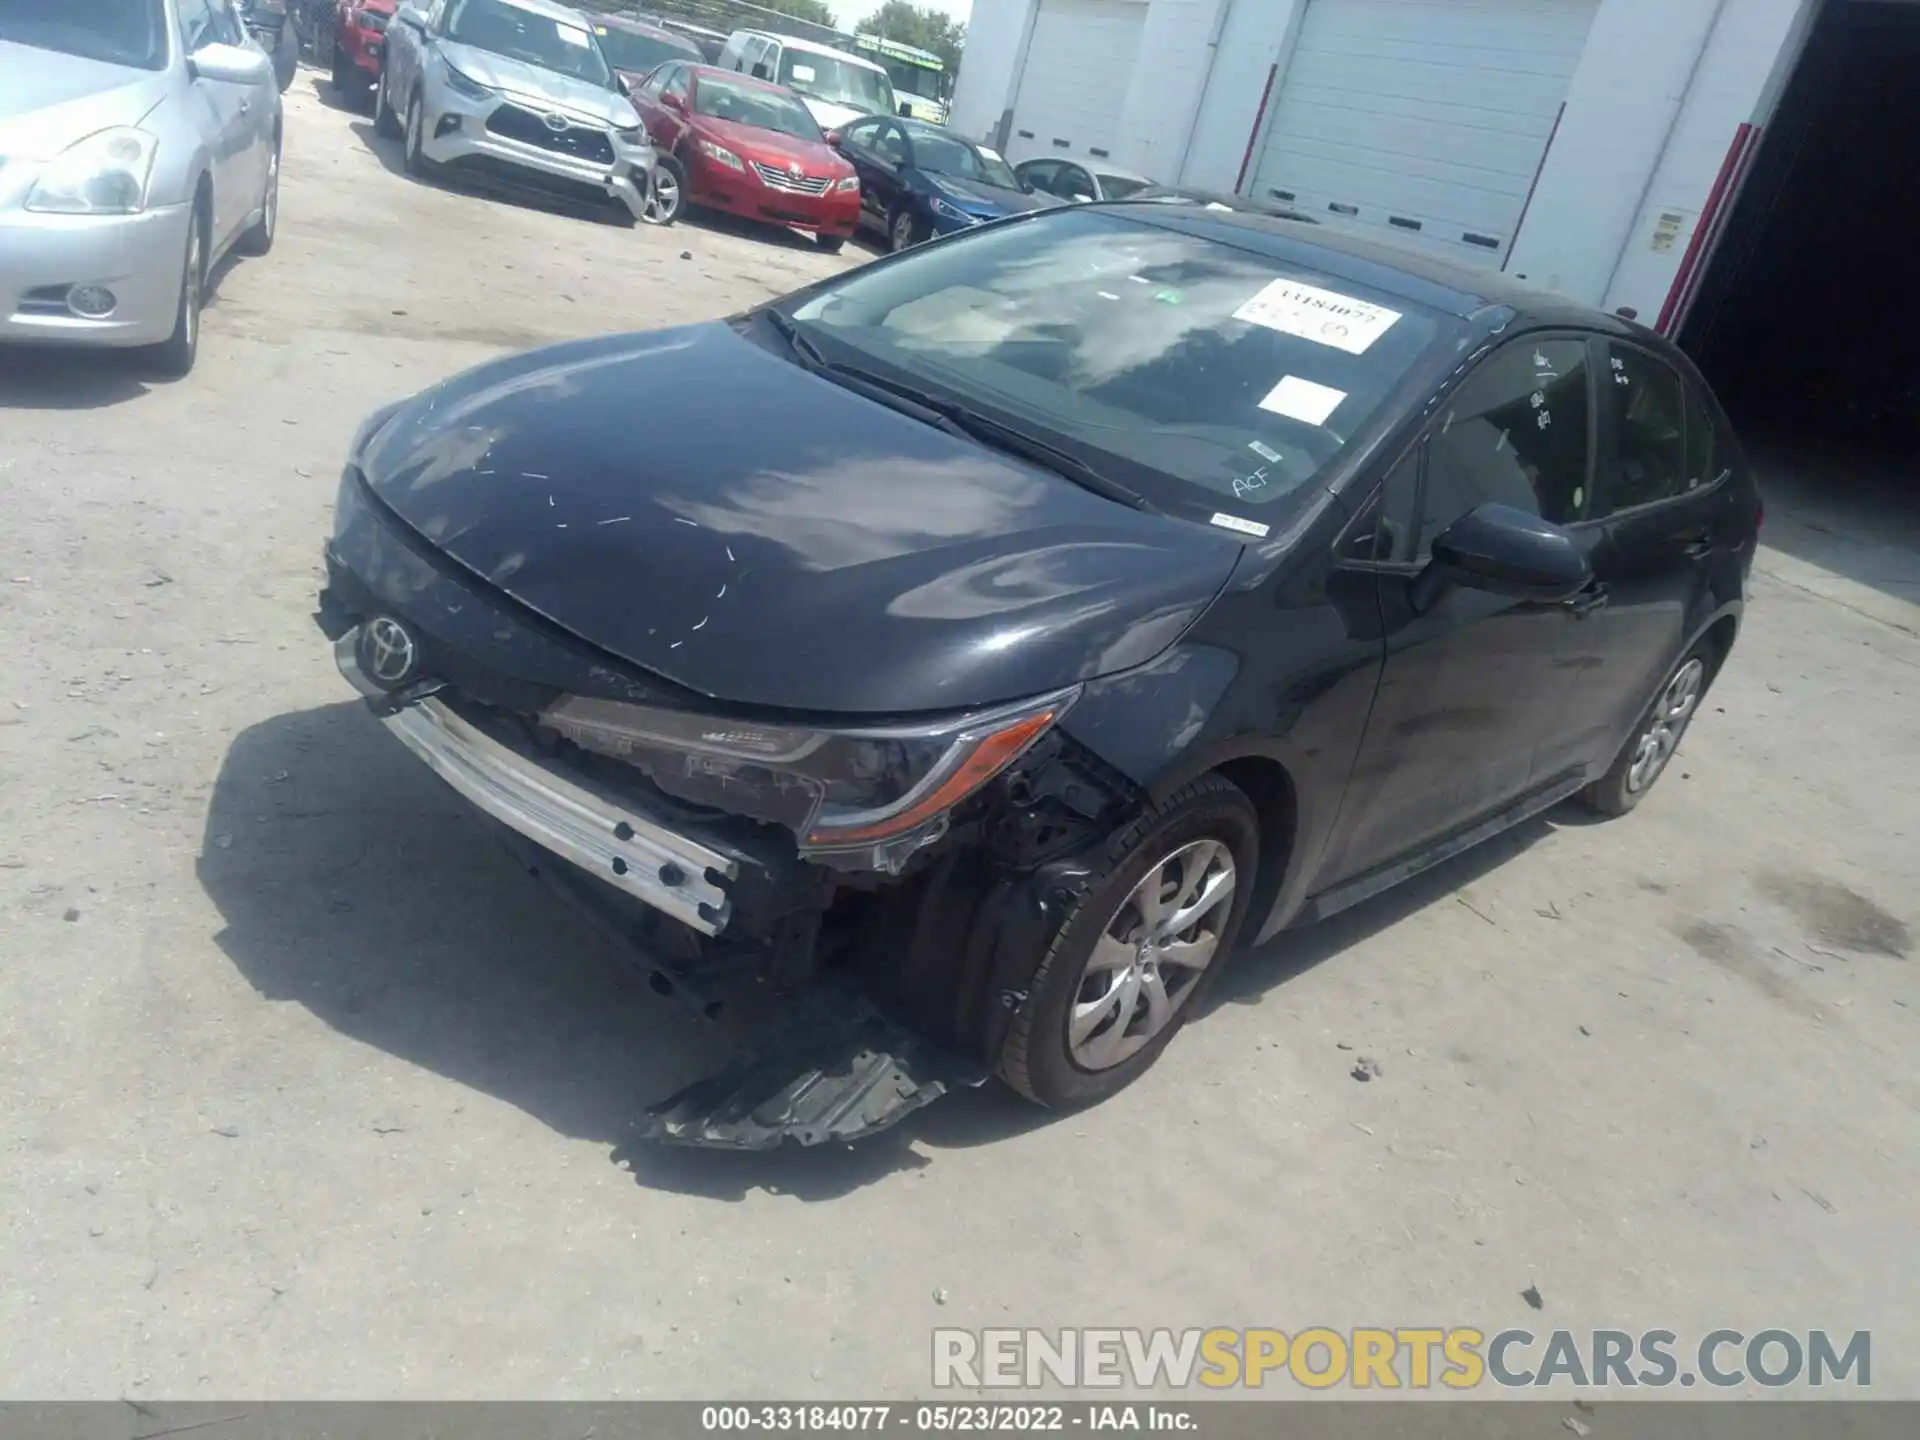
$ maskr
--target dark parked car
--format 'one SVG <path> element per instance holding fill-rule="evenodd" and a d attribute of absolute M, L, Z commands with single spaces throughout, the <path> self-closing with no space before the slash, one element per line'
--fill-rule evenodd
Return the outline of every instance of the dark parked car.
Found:
<path fill-rule="evenodd" d="M 928 122 L 874 115 L 828 133 L 827 139 L 853 164 L 861 182 L 861 225 L 878 233 L 895 250 L 1011 214 L 1059 206 L 1061 202 L 1022 183 L 999 154 Z"/>
<path fill-rule="evenodd" d="M 595 35 L 609 64 L 620 79 L 629 87 L 637 87 L 660 65 L 673 60 L 688 60 L 704 64 L 703 52 L 696 43 L 653 20 L 609 14 L 596 14 L 591 17 Z"/>
<path fill-rule="evenodd" d="M 343 669 L 399 738 L 481 808 L 577 867 L 539 867 L 572 891 L 658 914 L 659 984 L 708 1003 L 726 977 L 757 976 L 805 997 L 750 1061 L 665 1102 L 652 1133 L 683 1142 L 740 1145 L 850 1137 L 882 1126 L 949 1085 L 995 1072 L 1026 1097 L 1056 1107 L 1100 1101 L 1150 1067 L 1241 943 L 1335 912 L 1574 795 L 1609 816 L 1633 809 L 1663 772 L 1736 638 L 1762 504 L 1725 416 L 1689 361 L 1652 333 L 1571 303 L 1388 247 L 1255 216 L 1123 203 L 1062 208 L 880 261 L 723 322 L 576 342 L 490 363 L 370 418 L 348 456 L 320 613 Z M 710 415 L 716 393 L 753 423 L 653 426 L 636 449 L 634 415 Z"/>

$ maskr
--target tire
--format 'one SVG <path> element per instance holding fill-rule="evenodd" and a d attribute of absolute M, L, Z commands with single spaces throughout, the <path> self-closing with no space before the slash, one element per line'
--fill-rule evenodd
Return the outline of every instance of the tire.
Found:
<path fill-rule="evenodd" d="M 1607 773 L 1580 792 L 1581 802 L 1605 816 L 1620 816 L 1635 808 L 1664 773 L 1695 715 L 1717 667 L 1717 653 L 1711 641 L 1702 640 L 1690 649 L 1668 673 Z"/>
<path fill-rule="evenodd" d="M 424 154 L 424 133 L 425 119 L 423 98 L 417 89 L 409 100 L 403 140 L 403 167 L 408 175 L 416 180 L 429 181 L 439 168 Z"/>
<path fill-rule="evenodd" d="M 672 226 L 684 215 L 688 204 L 687 177 L 684 166 L 674 156 L 658 155 L 656 159 L 653 175 L 649 178 L 647 199 L 641 218 L 648 225 L 663 227 Z"/>
<path fill-rule="evenodd" d="M 1218 775 L 1207 775 L 1186 787 L 1112 836 L 1101 871 L 1055 934 L 1015 1016 L 997 1064 L 1001 1077 L 1025 1098 L 1050 1108 L 1076 1108 L 1102 1102 L 1151 1067 L 1223 968 L 1240 928 L 1258 864 L 1259 830 L 1255 809 L 1242 791 Z M 1154 891 L 1153 910 L 1192 893 L 1213 894 L 1214 902 L 1178 933 L 1162 930 L 1161 946 L 1144 945 L 1152 919 L 1141 898 L 1145 891 Z M 1156 1023 L 1152 996 L 1156 991 L 1167 1010 Z M 1228 886 L 1222 894 L 1216 881 L 1224 872 Z"/>
<path fill-rule="evenodd" d="M 262 197 L 262 212 L 260 220 L 236 241 L 235 247 L 241 255 L 258 258 L 265 256 L 272 250 L 277 230 L 282 152 L 280 144 L 276 144 L 270 156 L 269 171 Z"/>
<path fill-rule="evenodd" d="M 300 58 L 300 42 L 290 16 L 283 24 L 272 58 L 272 63 L 278 89 L 283 95 L 290 87 L 297 74 Z"/>
<path fill-rule="evenodd" d="M 920 225 L 910 211 L 900 210 L 890 217 L 887 231 L 890 249 L 896 252 L 910 248 L 924 240 Z"/>
<path fill-rule="evenodd" d="M 841 252 L 846 242 L 846 236 L 817 234 L 814 242 L 817 249 L 829 255 L 835 255 Z"/>
<path fill-rule="evenodd" d="M 337 101 L 356 106 L 363 101 L 367 87 L 366 75 L 354 63 L 350 54 L 335 43 L 331 60 L 331 83 Z"/>
<path fill-rule="evenodd" d="M 150 352 L 154 369 L 166 378 L 181 379 L 191 373 L 197 360 L 205 282 L 208 266 L 208 228 L 204 204 L 196 204 L 184 256 L 181 292 L 173 334 Z"/>
<path fill-rule="evenodd" d="M 375 102 L 374 125 L 376 134 L 383 138 L 398 139 L 402 137 L 403 131 L 399 116 L 392 109 L 388 94 L 387 73 L 384 66 L 375 86 Z"/>

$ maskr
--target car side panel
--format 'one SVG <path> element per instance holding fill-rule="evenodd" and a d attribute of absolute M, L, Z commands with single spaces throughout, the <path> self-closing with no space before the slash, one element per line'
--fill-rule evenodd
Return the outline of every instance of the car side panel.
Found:
<path fill-rule="evenodd" d="M 1374 578 L 1335 569 L 1330 546 L 1347 516 L 1330 495 L 1302 524 L 1297 542 L 1275 546 L 1278 560 L 1250 553 L 1216 603 L 1173 650 L 1139 670 L 1090 683 L 1062 726 L 1068 733 L 1160 799 L 1217 766 L 1256 758 L 1283 769 L 1292 792 L 1292 823 L 1285 854 L 1263 856 L 1262 883 L 1248 917 L 1247 943 L 1258 943 L 1281 928 L 1304 897 L 1311 872 L 1337 814 L 1374 698 L 1385 654 Z"/>

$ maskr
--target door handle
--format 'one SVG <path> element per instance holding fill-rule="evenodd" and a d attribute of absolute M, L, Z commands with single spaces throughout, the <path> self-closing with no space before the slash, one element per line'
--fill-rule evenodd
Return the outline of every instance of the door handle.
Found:
<path fill-rule="evenodd" d="M 1608 588 L 1603 582 L 1594 581 L 1571 597 L 1562 602 L 1563 606 L 1577 617 L 1582 618 L 1606 606 L 1610 600 Z"/>
<path fill-rule="evenodd" d="M 239 101 L 239 111 L 243 116 L 250 114 L 251 108 L 251 104 L 250 100 L 244 98 Z"/>
<path fill-rule="evenodd" d="M 1683 552 L 1687 558 L 1695 560 L 1703 559 L 1712 553 L 1714 546 L 1711 537 L 1702 536 L 1689 543 L 1685 548 Z"/>

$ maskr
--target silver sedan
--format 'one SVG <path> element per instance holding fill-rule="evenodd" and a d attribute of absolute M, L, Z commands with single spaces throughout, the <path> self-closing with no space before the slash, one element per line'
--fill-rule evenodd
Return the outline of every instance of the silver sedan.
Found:
<path fill-rule="evenodd" d="M 596 206 L 615 201 L 640 220 L 658 218 L 651 202 L 655 155 L 643 126 L 580 11 L 547 0 L 433 0 L 401 4 L 387 30 L 381 80 L 376 95 L 376 129 L 391 137 L 403 137 L 406 171 L 421 178 L 443 169 Z"/>
<path fill-rule="evenodd" d="M 196 360 L 205 278 L 225 251 L 262 255 L 272 246 L 278 213 L 281 108 L 269 58 L 250 43 L 229 0 L 0 0 L 0 342 L 154 347 L 160 369 L 183 376 Z"/>

